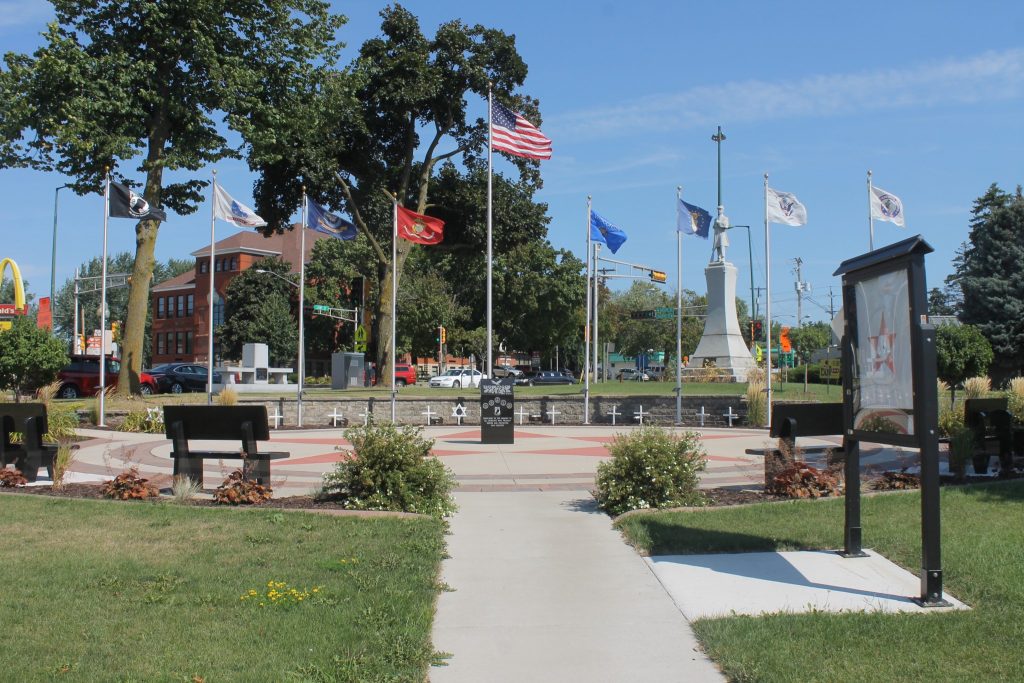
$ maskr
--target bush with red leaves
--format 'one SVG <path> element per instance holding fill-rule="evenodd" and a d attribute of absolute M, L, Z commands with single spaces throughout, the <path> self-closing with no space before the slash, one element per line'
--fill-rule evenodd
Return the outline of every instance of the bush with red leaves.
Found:
<path fill-rule="evenodd" d="M 769 493 L 796 498 L 815 498 L 842 495 L 842 488 L 838 478 L 829 472 L 820 470 L 804 462 L 796 461 L 792 466 L 784 470 L 774 477 Z"/>
<path fill-rule="evenodd" d="M 102 487 L 103 496 L 120 500 L 140 500 L 159 496 L 159 491 L 155 485 L 149 483 L 148 479 L 140 477 L 137 467 L 133 467 L 118 475 L 112 480 L 104 483 Z"/>
<path fill-rule="evenodd" d="M 14 469 L 0 468 L 0 487 L 13 488 L 27 484 L 27 480 L 22 474 L 20 470 Z"/>
<path fill-rule="evenodd" d="M 213 497 L 214 501 L 221 504 L 237 505 L 242 504 L 258 504 L 272 499 L 272 487 L 260 485 L 255 481 L 245 479 L 241 470 L 234 470 L 214 492 Z"/>

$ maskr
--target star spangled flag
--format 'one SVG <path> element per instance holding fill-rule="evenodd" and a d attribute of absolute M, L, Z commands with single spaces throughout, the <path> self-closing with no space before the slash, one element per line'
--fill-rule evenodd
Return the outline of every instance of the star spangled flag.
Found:
<path fill-rule="evenodd" d="M 149 219 L 161 221 L 166 221 L 166 214 L 163 210 L 152 207 L 142 196 L 135 193 L 128 187 L 120 183 L 110 182 L 109 216 L 129 218 L 138 220 Z"/>
<path fill-rule="evenodd" d="M 904 213 L 902 202 L 898 197 L 876 186 L 872 186 L 870 196 L 871 218 L 891 222 L 900 227 L 905 227 Z"/>
<path fill-rule="evenodd" d="M 767 221 L 794 226 L 801 226 L 807 223 L 807 214 L 806 207 L 791 193 L 781 192 L 768 187 L 766 191 L 767 196 L 766 211 Z"/>
<path fill-rule="evenodd" d="M 416 243 L 427 245 L 433 245 L 442 242 L 444 223 L 441 219 L 420 214 L 399 206 L 397 210 L 398 214 L 398 235 L 404 239 Z"/>
<path fill-rule="evenodd" d="M 312 229 L 332 236 L 342 240 L 351 240 L 356 238 L 357 234 L 356 226 L 352 223 L 337 215 L 326 210 L 313 200 L 307 198 L 308 216 L 308 227 Z"/>
<path fill-rule="evenodd" d="M 215 185 L 213 197 L 214 207 L 214 217 L 222 219 L 239 227 L 252 228 L 267 226 L 266 222 L 252 210 L 231 197 L 220 185 Z"/>
<path fill-rule="evenodd" d="M 590 229 L 591 239 L 600 242 L 604 243 L 608 246 L 610 251 L 614 254 L 627 239 L 627 235 L 621 229 L 602 218 L 597 212 L 592 210 L 590 221 Z"/>
<path fill-rule="evenodd" d="M 712 222 L 712 218 L 709 212 L 702 208 L 688 203 L 679 198 L 677 206 L 677 230 L 685 234 L 693 234 L 706 239 L 709 235 L 709 229 Z"/>
<path fill-rule="evenodd" d="M 523 117 L 495 101 L 492 105 L 491 135 L 493 149 L 506 152 L 517 156 L 534 159 L 550 159 L 552 152 L 551 140 L 544 136 L 542 132 Z"/>

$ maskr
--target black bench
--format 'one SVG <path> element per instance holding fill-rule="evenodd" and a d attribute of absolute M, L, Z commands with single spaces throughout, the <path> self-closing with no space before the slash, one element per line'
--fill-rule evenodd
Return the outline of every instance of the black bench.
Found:
<path fill-rule="evenodd" d="M 53 463 L 57 449 L 56 445 L 44 444 L 42 440 L 48 430 L 46 405 L 39 403 L 26 403 L 22 404 L 0 404 L 0 429 L 2 436 L 0 443 L 0 467 L 13 463 L 29 483 L 37 480 L 39 468 L 45 466 L 52 481 L 53 473 Z M 11 443 L 11 433 L 20 433 L 22 438 L 20 443 Z"/>
<path fill-rule="evenodd" d="M 266 406 L 221 406 L 171 405 L 163 407 L 166 435 L 172 442 L 173 473 L 175 477 L 187 477 L 202 485 L 203 479 L 203 459 L 241 459 L 243 464 L 243 476 L 263 485 L 270 485 L 270 460 L 287 458 L 291 455 L 286 452 L 259 452 L 258 441 L 269 441 L 270 437 Z M 241 443 L 241 449 L 232 451 L 202 451 L 190 449 L 189 440 L 235 441 Z"/>
<path fill-rule="evenodd" d="M 798 436 L 830 436 L 843 434 L 843 405 L 839 403 L 777 403 L 772 405 L 770 436 L 780 439 L 780 448 L 765 450 L 765 485 L 769 487 L 778 473 L 792 465 L 798 452 L 796 440 Z M 843 451 L 842 446 L 801 448 L 800 452 L 807 454 L 825 454 L 830 462 Z"/>
<path fill-rule="evenodd" d="M 986 449 L 989 443 L 997 443 L 1000 468 L 1005 473 L 1009 473 L 1013 466 L 1013 442 L 1014 438 L 1013 419 L 1007 408 L 1007 398 L 977 398 L 966 400 L 964 406 L 964 424 L 974 433 L 977 458 L 976 471 L 981 465 L 987 472 L 989 455 Z"/>

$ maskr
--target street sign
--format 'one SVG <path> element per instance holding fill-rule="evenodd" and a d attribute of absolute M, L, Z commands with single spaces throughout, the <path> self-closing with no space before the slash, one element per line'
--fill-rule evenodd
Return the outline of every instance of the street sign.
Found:
<path fill-rule="evenodd" d="M 655 309 L 655 319 L 674 319 L 676 312 L 674 308 L 670 307 L 659 307 Z"/>
<path fill-rule="evenodd" d="M 639 310 L 637 311 L 631 311 L 631 319 L 656 319 L 656 310 Z"/>

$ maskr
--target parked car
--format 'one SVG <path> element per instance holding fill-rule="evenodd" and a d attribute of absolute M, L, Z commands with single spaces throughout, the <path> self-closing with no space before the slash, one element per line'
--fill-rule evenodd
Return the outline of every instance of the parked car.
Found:
<path fill-rule="evenodd" d="M 415 384 L 417 380 L 417 368 L 413 365 L 401 363 L 396 363 L 395 368 L 395 382 L 397 386 L 404 386 L 408 384 Z"/>
<path fill-rule="evenodd" d="M 57 374 L 61 384 L 57 394 L 58 398 L 67 398 L 71 399 L 95 394 L 99 391 L 100 357 L 92 355 L 76 355 L 71 357 L 70 363 Z M 105 375 L 105 383 L 108 388 L 117 385 L 121 366 L 120 359 L 107 356 L 106 360 Z M 157 384 L 154 378 L 145 372 L 141 372 L 139 377 L 140 385 L 139 391 L 143 395 L 151 395 L 158 391 Z"/>
<path fill-rule="evenodd" d="M 511 365 L 503 364 L 494 367 L 493 374 L 495 379 L 503 379 L 509 377 L 518 378 L 524 375 L 524 371 L 517 368 Z"/>
<path fill-rule="evenodd" d="M 487 375 L 475 369 L 463 368 L 454 368 L 447 370 L 444 374 L 430 378 L 429 387 L 455 388 L 479 386 L 481 379 L 487 379 Z"/>
<path fill-rule="evenodd" d="M 633 368 L 622 368 L 618 374 L 618 379 L 621 381 L 649 381 L 650 377 L 647 373 Z"/>
<path fill-rule="evenodd" d="M 188 391 L 206 392 L 207 384 L 207 370 L 205 366 L 189 363 L 166 363 L 144 371 L 153 378 L 160 393 L 171 393 L 178 394 Z M 215 372 L 213 376 L 213 382 L 219 385 L 222 381 L 220 373 Z"/>
<path fill-rule="evenodd" d="M 566 385 L 575 383 L 575 378 L 561 371 L 540 371 L 527 376 L 524 383 L 529 386 L 540 385 Z"/>

